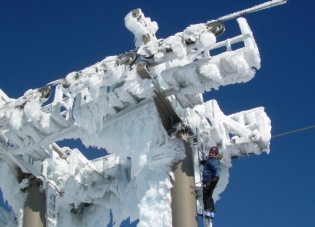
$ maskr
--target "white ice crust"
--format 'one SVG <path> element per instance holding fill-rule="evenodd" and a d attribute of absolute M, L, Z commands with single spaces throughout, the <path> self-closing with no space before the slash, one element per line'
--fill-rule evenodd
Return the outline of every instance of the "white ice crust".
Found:
<path fill-rule="evenodd" d="M 0 208 L 0 223 L 4 226 L 21 226 L 23 203 L 25 195 L 20 189 L 28 186 L 25 182 L 20 184 L 9 166 L 23 166 L 22 171 L 33 175 L 44 182 L 42 190 L 56 198 L 56 209 L 47 211 L 55 212 L 56 216 L 47 217 L 54 226 L 105 226 L 111 222 L 117 227 L 124 219 L 139 220 L 138 226 L 172 226 L 171 197 L 170 193 L 172 172 L 171 165 L 185 157 L 182 141 L 167 133 L 162 124 L 153 100 L 157 90 L 165 94 L 184 124 L 190 128 L 199 141 L 199 147 L 192 146 L 195 158 L 199 150 L 204 156 L 210 146 L 219 146 L 223 157 L 221 161 L 222 175 L 214 194 L 215 200 L 219 200 L 219 194 L 227 187 L 231 162 L 231 158 L 249 154 L 260 154 L 269 150 L 271 123 L 263 108 L 260 107 L 226 116 L 220 109 L 216 100 L 203 101 L 202 93 L 227 85 L 246 82 L 254 77 L 256 70 L 260 68 L 260 56 L 251 32 L 244 18 L 237 19 L 243 35 L 226 41 L 217 42 L 216 37 L 208 31 L 205 24 L 192 25 L 183 31 L 165 39 L 156 40 L 157 23 L 146 17 L 140 10 L 127 14 L 125 21 L 126 27 L 135 34 L 137 52 L 143 61 L 147 61 L 151 78 L 141 78 L 135 66 L 123 63 L 125 56 L 110 56 L 99 62 L 78 72 L 69 73 L 62 82 L 56 85 L 54 100 L 50 105 L 43 107 L 45 100 L 41 91 L 29 89 L 21 98 L 15 100 L 8 98 L 0 89 L 0 174 L 0 186 L 4 197 L 9 203 L 18 221 L 15 221 Z M 95 160 L 87 160 L 78 149 L 68 148 L 60 148 L 65 156 L 58 155 L 53 148 L 53 142 L 71 138 L 80 139 L 86 147 L 91 146 L 108 151 L 111 155 Z M 227 51 L 211 57 L 211 50 L 225 46 Z M 236 50 L 231 50 L 231 43 L 244 42 L 244 47 Z M 196 183 L 200 182 L 198 160 L 195 164 Z M 30 157 L 36 161 L 32 164 L 24 162 Z M 136 65 L 140 60 L 130 63 Z"/>

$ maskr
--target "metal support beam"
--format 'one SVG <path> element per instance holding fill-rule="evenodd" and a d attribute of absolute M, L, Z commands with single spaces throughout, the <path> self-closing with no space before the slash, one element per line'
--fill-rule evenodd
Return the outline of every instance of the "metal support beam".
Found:
<path fill-rule="evenodd" d="M 26 200 L 24 205 L 23 222 L 23 227 L 45 227 L 46 225 L 45 213 L 46 209 L 46 198 L 44 192 L 40 192 L 40 181 L 36 179 L 31 182 L 31 186 L 26 191 L 27 195 Z"/>
<path fill-rule="evenodd" d="M 171 105 L 167 100 L 165 96 L 164 96 L 158 91 L 157 90 L 156 95 L 154 98 L 155 104 L 160 115 L 162 122 L 163 125 L 166 131 L 169 132 L 172 130 L 177 123 L 181 122 L 181 120 L 174 110 L 173 109 Z"/>
<path fill-rule="evenodd" d="M 181 132 L 176 135 L 183 140 L 186 157 L 182 160 L 174 164 L 172 170 L 174 174 L 175 180 L 172 181 L 173 187 L 171 191 L 172 203 L 171 202 L 172 212 L 172 227 L 196 227 L 198 226 L 196 214 L 197 214 L 196 209 L 195 181 L 194 176 L 194 166 L 193 159 L 192 150 L 189 143 L 187 134 Z M 175 112 L 170 104 L 166 99 L 160 92 L 156 92 L 156 96 L 154 99 L 155 103 L 165 130 L 169 132 L 173 130 L 173 125 L 180 122 L 181 120 Z"/>
<path fill-rule="evenodd" d="M 198 225 L 197 219 L 196 204 L 195 184 L 193 159 L 192 150 L 189 143 L 187 138 L 187 134 L 180 134 L 179 137 L 183 140 L 185 148 L 186 157 L 182 160 L 177 163 L 173 165 L 173 171 L 175 179 L 172 183 L 173 187 L 171 191 L 172 203 L 171 202 L 172 212 L 172 227 L 197 227 Z"/>
<path fill-rule="evenodd" d="M 165 129 L 168 133 L 174 128 L 173 126 L 182 121 L 181 120 L 180 118 L 177 114 L 172 107 L 170 103 L 164 95 L 157 89 L 155 92 L 154 101 L 162 121 L 162 123 Z M 147 66 L 147 63 L 142 61 L 137 64 L 137 72 L 139 76 L 143 79 L 152 79 L 150 75 L 150 73 Z"/>

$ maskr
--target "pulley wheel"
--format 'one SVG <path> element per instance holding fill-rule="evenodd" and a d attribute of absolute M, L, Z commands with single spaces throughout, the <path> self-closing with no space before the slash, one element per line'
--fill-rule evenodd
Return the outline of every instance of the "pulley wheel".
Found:
<path fill-rule="evenodd" d="M 132 51 L 130 52 L 129 52 L 119 57 L 119 58 L 117 62 L 120 65 L 124 64 L 127 65 L 131 65 L 136 59 L 136 53 Z"/>
<path fill-rule="evenodd" d="M 41 93 L 41 97 L 46 99 L 49 98 L 50 94 L 51 94 L 51 90 L 50 86 L 44 86 L 46 87 L 39 88 L 38 91 L 39 92 Z"/>
<path fill-rule="evenodd" d="M 224 24 L 219 21 L 215 21 L 211 22 L 206 25 L 208 30 L 209 31 L 213 33 L 216 37 L 220 35 L 225 31 L 225 27 Z"/>

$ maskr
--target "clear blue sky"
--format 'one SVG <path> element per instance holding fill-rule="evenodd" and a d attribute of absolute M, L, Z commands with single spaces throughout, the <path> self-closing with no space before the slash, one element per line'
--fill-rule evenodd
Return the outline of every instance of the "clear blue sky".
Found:
<path fill-rule="evenodd" d="M 204 22 L 263 2 L 263 0 L 228 0 L 214 1 L 210 0 L 152 1 L 145 0 L 117 1 L 92 0 L 86 1 L 48 1 L 34 0 L 30 1 L 0 0 L 0 87 L 9 97 L 16 98 L 22 95 L 28 89 L 41 87 L 47 83 L 66 76 L 70 72 L 82 69 L 99 61 L 107 56 L 120 54 L 134 49 L 133 35 L 124 27 L 124 16 L 134 8 L 141 8 L 146 15 L 159 24 L 158 38 L 164 38 L 182 30 L 191 24 Z M 245 16 L 251 27 L 261 53 L 262 67 L 257 73 L 255 78 L 248 83 L 228 86 L 207 94 L 207 98 L 216 99 L 226 115 L 260 106 L 264 106 L 272 122 L 272 134 L 274 135 L 315 124 L 315 100 L 314 87 L 315 83 L 314 32 L 314 0 L 291 0 L 287 4 Z M 277 227 L 281 226 L 292 227 L 306 227 L 314 225 L 315 197 L 315 173 L 314 169 L 315 159 L 315 129 L 308 130 L 272 139 L 270 155 L 252 156 L 234 160 L 229 184 L 221 199 L 217 204 L 217 215 L 214 223 L 214 227 Z M 238 34 L 236 23 L 232 21 L 226 23 L 227 30 L 222 38 Z"/>

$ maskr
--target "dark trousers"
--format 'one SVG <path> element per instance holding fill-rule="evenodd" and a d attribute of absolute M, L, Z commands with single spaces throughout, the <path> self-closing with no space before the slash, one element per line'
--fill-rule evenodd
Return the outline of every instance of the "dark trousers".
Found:
<path fill-rule="evenodd" d="M 209 210 L 211 212 L 215 211 L 214 201 L 212 197 L 213 192 L 216 186 L 218 181 L 214 181 L 216 182 L 204 182 L 203 187 L 203 196 L 204 210 Z"/>

